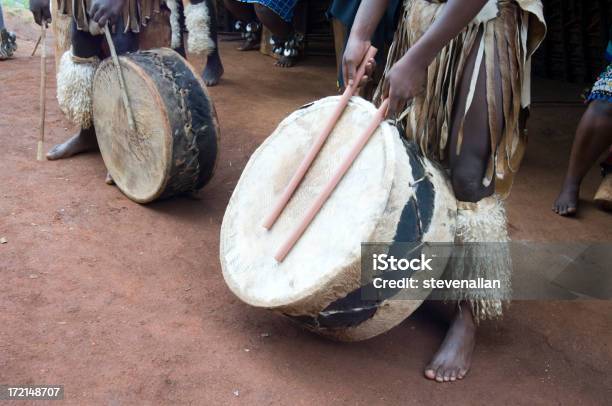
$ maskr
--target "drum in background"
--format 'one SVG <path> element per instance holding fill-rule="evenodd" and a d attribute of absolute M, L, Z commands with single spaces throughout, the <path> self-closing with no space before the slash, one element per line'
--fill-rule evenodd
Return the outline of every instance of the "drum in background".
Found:
<path fill-rule="evenodd" d="M 181 193 L 198 191 L 212 178 L 217 158 L 219 128 L 214 106 L 201 79 L 188 62 L 171 49 L 165 48 L 132 53 L 119 57 L 136 125 L 136 132 L 130 131 L 124 106 L 116 68 L 110 57 L 104 60 L 96 71 L 93 87 L 93 114 L 98 143 L 105 164 L 115 183 L 123 193 L 136 202 L 144 203 Z"/>
<path fill-rule="evenodd" d="M 368 302 L 362 301 L 361 291 L 369 282 L 361 282 L 361 242 L 453 242 L 455 230 L 456 201 L 443 171 L 419 155 L 415 146 L 402 140 L 396 128 L 387 122 L 380 126 L 302 237 L 282 263 L 277 263 L 273 258 L 276 251 L 285 240 L 332 175 L 357 138 L 374 116 L 376 109 L 371 103 L 356 97 L 352 99 L 300 186 L 271 231 L 262 228 L 262 221 L 287 184 L 337 103 L 339 97 L 328 97 L 298 110 L 283 121 L 274 132 L 252 155 L 234 191 L 225 214 L 221 230 L 220 257 L 225 280 L 231 290 L 242 300 L 251 305 L 281 312 L 319 334 L 345 341 L 363 340 L 387 331 L 408 317 L 423 300 L 394 300 L 390 297 Z M 430 276 L 439 278 L 448 260 L 441 258 L 435 269 L 439 269 L 439 274 Z"/>

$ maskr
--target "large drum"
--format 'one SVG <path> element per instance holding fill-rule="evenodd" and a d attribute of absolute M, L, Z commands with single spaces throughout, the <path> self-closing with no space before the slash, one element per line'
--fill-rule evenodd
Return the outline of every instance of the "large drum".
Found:
<path fill-rule="evenodd" d="M 339 97 L 329 97 L 302 108 L 285 119 L 274 132 L 252 155 L 234 191 L 225 214 L 221 230 L 220 258 L 225 280 L 231 290 L 242 300 L 251 305 L 281 312 L 320 334 L 340 340 L 351 341 L 367 339 L 390 329 L 410 315 L 423 300 L 396 300 L 392 297 L 363 301 L 361 291 L 370 282 L 361 278 L 361 242 L 453 242 L 455 229 L 456 201 L 443 171 L 417 153 L 415 146 L 402 140 L 396 128 L 386 122 L 379 127 L 340 183 L 288 256 L 280 263 L 275 262 L 274 255 L 327 182 L 362 131 L 372 119 L 376 111 L 372 104 L 354 96 L 300 186 L 274 226 L 268 231 L 262 227 L 262 222 L 285 187 L 338 101 Z M 439 277 L 448 259 L 443 258 L 439 273 L 431 276 Z"/>
<path fill-rule="evenodd" d="M 93 88 L 93 115 L 98 143 L 106 166 L 115 183 L 123 193 L 136 202 L 145 203 L 180 193 L 198 191 L 212 178 L 217 158 L 219 128 L 214 106 L 200 77 L 179 54 L 167 48 L 134 53 L 119 57 L 136 125 L 136 131 L 131 131 L 128 123 L 116 68 L 110 57 L 101 63 L 95 74 Z"/>

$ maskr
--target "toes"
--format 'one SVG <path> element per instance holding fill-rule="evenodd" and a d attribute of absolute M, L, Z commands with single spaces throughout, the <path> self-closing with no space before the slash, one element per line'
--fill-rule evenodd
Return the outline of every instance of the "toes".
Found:
<path fill-rule="evenodd" d="M 458 373 L 457 378 L 461 380 L 462 379 L 465 377 L 468 371 L 467 369 L 461 368 Z"/>
<path fill-rule="evenodd" d="M 427 366 L 424 372 L 424 374 L 427 379 L 434 380 L 436 377 L 436 371 L 435 367 L 431 366 Z"/>
<path fill-rule="evenodd" d="M 449 382 L 451 377 L 452 371 L 451 369 L 447 369 L 444 373 L 444 382 Z"/>
<path fill-rule="evenodd" d="M 439 367 L 436 373 L 436 378 L 434 379 L 438 382 L 444 382 L 444 369 L 443 367 Z"/>
<path fill-rule="evenodd" d="M 56 146 L 47 152 L 46 156 L 47 160 L 55 160 L 59 159 L 63 156 L 63 152 L 61 146 Z"/>
<path fill-rule="evenodd" d="M 458 373 L 458 368 L 457 370 L 456 368 L 452 370 L 450 377 L 450 381 L 452 382 L 456 381 Z"/>

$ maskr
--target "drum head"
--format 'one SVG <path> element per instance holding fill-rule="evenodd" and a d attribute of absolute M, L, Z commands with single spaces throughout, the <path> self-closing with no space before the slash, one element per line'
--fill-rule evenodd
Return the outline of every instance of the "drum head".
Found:
<path fill-rule="evenodd" d="M 376 109 L 371 103 L 359 98 L 352 99 L 303 181 L 278 220 L 269 232 L 260 225 L 284 189 L 338 101 L 338 97 L 329 97 L 297 111 L 284 120 L 273 133 L 252 155 L 237 185 L 226 211 L 221 231 L 221 260 L 225 279 L 232 291 L 245 302 L 255 306 L 284 309 L 308 297 L 317 296 L 320 290 L 330 291 L 326 286 L 334 285 L 340 272 L 345 273 L 338 283 L 359 286 L 361 242 L 370 241 L 388 202 L 395 171 L 397 148 L 403 148 L 396 129 L 385 122 L 377 130 L 297 244 L 281 264 L 272 257 L 303 216 L 374 115 Z M 322 303 L 334 299 L 321 297 Z M 352 286 L 342 286 L 339 290 L 346 290 Z"/>
<path fill-rule="evenodd" d="M 124 105 L 116 68 L 110 58 L 102 62 L 95 75 L 93 94 L 93 113 L 97 139 L 105 164 L 115 183 L 130 199 L 143 203 L 155 200 L 163 191 L 168 179 L 172 154 L 172 134 L 169 119 L 164 102 L 153 80 L 142 68 L 127 57 L 119 57 L 136 126 L 136 132 L 130 130 Z"/>

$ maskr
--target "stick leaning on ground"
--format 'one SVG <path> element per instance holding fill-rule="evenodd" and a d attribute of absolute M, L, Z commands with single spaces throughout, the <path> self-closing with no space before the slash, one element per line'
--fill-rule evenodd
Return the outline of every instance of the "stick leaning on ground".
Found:
<path fill-rule="evenodd" d="M 42 44 L 41 55 L 41 69 L 40 92 L 40 121 L 39 125 L 40 133 L 40 137 L 37 146 L 37 160 L 41 161 L 45 158 L 43 157 L 44 141 L 45 121 L 46 109 L 46 23 L 44 20 L 41 25 L 41 34 L 39 40 Z"/>
<path fill-rule="evenodd" d="M 42 32 L 39 36 L 31 54 L 31 56 L 34 56 L 37 50 L 42 38 Z"/>

